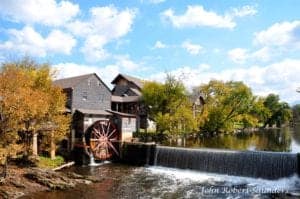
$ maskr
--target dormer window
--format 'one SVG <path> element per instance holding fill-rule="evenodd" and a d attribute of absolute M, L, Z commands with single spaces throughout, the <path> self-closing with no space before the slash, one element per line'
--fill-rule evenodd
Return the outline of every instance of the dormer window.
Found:
<path fill-rule="evenodd" d="M 87 99 L 87 92 L 83 92 L 82 94 L 82 98 L 85 102 Z"/>

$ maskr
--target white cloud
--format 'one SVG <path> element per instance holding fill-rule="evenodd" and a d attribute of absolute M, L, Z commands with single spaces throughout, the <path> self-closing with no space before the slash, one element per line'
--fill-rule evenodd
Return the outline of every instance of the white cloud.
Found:
<path fill-rule="evenodd" d="M 149 3 L 156 4 L 162 3 L 166 1 L 167 0 L 148 0 Z"/>
<path fill-rule="evenodd" d="M 163 17 L 169 20 L 170 20 L 173 25 L 174 26 L 178 28 L 186 27 L 203 26 L 207 26 L 221 28 L 232 28 L 236 25 L 235 24 L 231 19 L 224 16 L 221 16 L 215 13 L 210 11 L 206 11 L 202 6 L 188 6 L 188 7 L 186 11 L 183 15 L 175 15 L 173 10 L 171 9 L 165 10 L 162 14 Z"/>
<path fill-rule="evenodd" d="M 61 1 L 58 3 L 54 0 L 25 0 L 27 1 L 21 0 L 5 0 L 0 2 L 0 13 L 4 16 L 11 20 L 18 22 L 23 22 L 27 24 L 39 23 L 45 25 L 56 26 L 63 25 L 69 21 L 77 15 L 80 11 L 79 6 L 68 1 Z"/>
<path fill-rule="evenodd" d="M 202 52 L 203 47 L 200 45 L 191 43 L 190 41 L 184 41 L 181 46 L 189 53 L 192 55 L 196 55 L 200 54 L 201 50 Z"/>
<path fill-rule="evenodd" d="M 255 15 L 256 11 L 253 7 L 249 6 L 245 6 L 239 9 L 235 8 L 232 11 L 225 15 L 220 15 L 212 11 L 208 11 L 204 9 L 204 7 L 200 5 L 196 5 L 192 6 L 191 5 L 187 7 L 187 9 L 183 15 L 175 15 L 173 9 L 168 9 L 161 13 L 162 17 L 165 19 L 169 20 L 172 24 L 174 26 L 178 28 L 187 27 L 196 27 L 205 26 L 219 28 L 228 28 L 232 29 L 236 26 L 236 22 L 233 20 L 237 17 L 242 17 L 250 15 Z"/>
<path fill-rule="evenodd" d="M 257 60 L 255 61 L 265 62 L 270 60 L 271 56 L 271 54 L 276 54 L 276 52 L 272 52 L 274 51 L 267 47 L 264 47 L 260 49 L 255 51 L 250 52 L 249 50 L 241 48 L 235 48 L 228 51 L 228 57 L 234 62 L 240 64 L 244 64 L 247 60 L 252 59 Z"/>
<path fill-rule="evenodd" d="M 294 59 L 286 59 L 276 63 L 265 66 L 253 66 L 246 68 L 239 68 L 225 69 L 221 71 L 215 72 L 209 70 L 209 66 L 206 70 L 199 70 L 199 67 L 189 67 L 185 66 L 169 72 L 179 78 L 184 77 L 184 82 L 188 88 L 192 88 L 193 86 L 197 86 L 203 83 L 208 83 L 212 79 L 227 81 L 233 80 L 236 81 L 242 81 L 251 87 L 255 95 L 265 96 L 270 93 L 274 93 L 279 94 L 281 99 L 290 103 L 291 103 L 300 99 L 300 94 L 295 91 L 300 85 L 300 81 L 299 77 L 300 71 L 300 60 Z M 161 72 L 150 76 L 151 79 L 159 81 L 163 81 L 165 77 L 165 73 Z"/>
<path fill-rule="evenodd" d="M 233 62 L 241 64 L 244 63 L 247 58 L 249 58 L 249 56 L 247 50 L 247 49 L 240 48 L 236 48 L 231 50 L 228 52 L 229 59 L 230 58 Z"/>
<path fill-rule="evenodd" d="M 153 49 L 160 49 L 167 48 L 167 45 L 160 41 L 156 41 L 156 43 L 154 45 Z"/>
<path fill-rule="evenodd" d="M 53 66 L 53 67 L 58 73 L 57 78 L 63 78 L 81 75 L 84 74 L 93 73 L 97 73 L 108 85 L 116 75 L 120 73 L 131 73 L 136 71 L 137 69 L 142 70 L 144 69 L 143 63 L 137 63 L 134 61 L 130 59 L 129 55 L 117 55 L 112 57 L 113 58 L 115 62 L 112 64 L 107 65 L 103 67 L 102 67 L 95 65 L 91 65 L 79 64 L 70 62 L 66 63 L 60 63 Z"/>
<path fill-rule="evenodd" d="M 49 36 L 44 37 L 33 29 L 33 28 L 29 26 L 25 26 L 22 30 L 11 29 L 8 31 L 10 39 L 0 44 L 0 51 L 12 51 L 17 52 L 23 54 L 28 54 L 32 56 L 45 57 L 49 53 L 55 53 L 70 54 L 72 49 L 76 44 L 76 40 L 69 34 L 64 33 L 59 30 L 53 30 L 47 35 Z"/>
<path fill-rule="evenodd" d="M 251 56 L 249 57 L 252 57 L 256 59 L 256 60 L 265 61 L 263 62 L 268 61 L 271 59 L 271 56 L 276 54 L 277 52 L 273 50 L 268 47 L 264 47 L 256 51 L 252 52 Z"/>
<path fill-rule="evenodd" d="M 254 43 L 257 44 L 264 46 L 274 47 L 295 48 L 300 48 L 300 21 L 291 21 L 293 22 L 288 22 L 276 23 L 267 29 L 257 33 L 255 33 L 255 36 Z"/>
<path fill-rule="evenodd" d="M 244 6 L 238 9 L 239 8 L 233 8 L 230 14 L 228 15 L 231 15 L 233 18 L 234 16 L 238 17 L 251 16 L 256 14 L 257 12 L 256 8 L 252 6 L 247 5 L 245 6 Z"/>
<path fill-rule="evenodd" d="M 256 50 L 250 50 L 239 48 L 232 49 L 228 53 L 229 58 L 234 62 L 239 64 L 243 64 L 247 60 L 252 59 L 256 61 L 265 62 L 270 61 L 272 57 L 280 55 L 289 51 L 298 50 L 300 49 L 300 21 L 294 21 L 292 22 L 288 22 L 276 23 L 267 29 L 260 32 L 254 34 L 254 38 L 253 43 L 259 48 Z"/>
<path fill-rule="evenodd" d="M 106 40 L 103 36 L 99 35 L 89 35 L 86 39 L 82 48 L 80 49 L 83 54 L 85 55 L 85 59 L 89 61 L 90 62 L 94 62 L 106 59 L 109 55 L 109 53 L 103 48 L 104 46 L 107 42 Z"/>
<path fill-rule="evenodd" d="M 73 22 L 68 24 L 67 27 L 72 33 L 80 37 L 85 38 L 85 43 L 81 50 L 84 54 L 87 60 L 92 62 L 96 62 L 107 58 L 108 54 L 105 50 L 104 47 L 107 43 L 111 42 L 124 36 L 130 31 L 136 14 L 136 9 L 129 9 L 119 10 L 115 7 L 111 5 L 112 6 L 100 7 L 94 7 L 90 9 L 90 19 L 86 21 L 77 20 Z"/>
<path fill-rule="evenodd" d="M 128 55 L 118 55 L 120 56 L 115 56 L 116 61 L 115 65 L 119 66 L 121 70 L 122 69 L 126 71 L 133 71 L 139 69 L 143 68 L 142 67 L 142 64 L 136 63 L 132 60 L 130 58 Z"/>

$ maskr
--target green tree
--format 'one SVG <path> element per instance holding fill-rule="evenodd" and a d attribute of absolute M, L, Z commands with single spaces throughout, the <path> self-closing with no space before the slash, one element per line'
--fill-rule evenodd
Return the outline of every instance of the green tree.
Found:
<path fill-rule="evenodd" d="M 204 119 L 200 125 L 200 129 L 206 132 L 212 133 L 225 132 L 232 132 L 235 128 L 235 124 L 240 123 L 244 126 L 251 126 L 256 125 L 257 122 L 254 117 L 250 113 L 253 106 L 254 98 L 250 88 L 243 83 L 239 82 L 232 81 L 226 82 L 214 80 L 211 80 L 208 84 L 204 84 L 199 87 L 199 93 L 202 93 L 205 102 L 204 109 L 202 113 L 199 117 L 203 117 Z"/>
<path fill-rule="evenodd" d="M 170 75 L 168 75 L 164 84 L 153 82 L 147 82 L 144 86 L 142 91 L 143 95 L 143 100 L 145 104 L 149 107 L 149 111 L 150 117 L 154 119 L 157 126 L 157 130 L 159 133 L 168 132 L 169 135 L 173 135 L 175 136 L 181 134 L 189 133 L 195 130 L 196 126 L 195 120 L 193 118 L 192 109 L 192 105 L 187 96 L 187 92 L 182 82 Z"/>
<path fill-rule="evenodd" d="M 282 126 L 281 125 L 286 123 L 291 120 L 292 116 L 292 112 L 289 106 L 286 102 L 280 102 L 280 99 L 278 95 L 272 94 L 270 94 L 265 98 L 264 105 L 270 111 L 270 115 L 264 122 L 264 126 L 266 127 L 267 125 L 271 126 L 275 125 L 278 127 Z"/>
<path fill-rule="evenodd" d="M 293 106 L 292 109 L 294 122 L 299 122 L 300 120 L 300 104 L 297 104 Z"/>
<path fill-rule="evenodd" d="M 264 101 L 265 103 L 265 98 L 261 97 L 256 97 L 254 102 L 253 107 L 251 111 L 251 114 L 257 119 L 260 124 L 264 124 L 264 123 L 271 115 L 271 111 L 265 106 Z"/>

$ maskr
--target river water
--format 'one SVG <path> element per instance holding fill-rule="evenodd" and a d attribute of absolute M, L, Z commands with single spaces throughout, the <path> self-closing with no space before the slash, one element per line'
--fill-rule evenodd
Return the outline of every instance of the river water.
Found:
<path fill-rule="evenodd" d="M 168 168 L 153 166 L 143 167 L 139 167 L 124 165 L 113 163 L 108 163 L 94 167 L 86 166 L 69 168 L 67 171 L 75 172 L 79 174 L 95 176 L 100 179 L 100 183 L 79 186 L 71 190 L 36 193 L 30 196 L 22 197 L 25 199 L 38 199 L 42 198 L 53 199 L 67 198 L 74 199 L 95 198 L 130 199 L 141 198 L 146 199 L 159 198 L 163 199 L 192 198 L 212 198 L 210 199 L 220 198 L 296 198 L 300 197 L 300 178 L 296 175 L 276 180 L 271 180 L 257 179 L 245 177 L 222 175 L 218 174 Z M 295 153 L 300 151 L 300 128 L 287 128 L 232 136 L 233 135 L 226 135 L 210 138 L 204 136 L 199 138 L 191 138 L 184 140 L 167 142 L 167 145 L 176 146 L 181 146 L 195 148 L 203 147 L 212 148 L 222 148 L 238 150 L 255 150 L 285 152 Z"/>
<path fill-rule="evenodd" d="M 300 125 L 293 127 L 289 127 L 278 129 L 272 129 L 262 130 L 254 132 L 248 133 L 238 133 L 234 135 L 230 134 L 224 134 L 217 136 L 208 136 L 202 135 L 195 137 L 189 137 L 185 139 L 170 140 L 166 140 L 160 144 L 162 145 L 173 146 L 185 147 L 190 148 L 213 148 L 226 149 L 239 150 L 262 151 L 287 152 L 296 153 L 300 152 Z"/>
<path fill-rule="evenodd" d="M 74 189 L 65 191 L 43 192 L 28 196 L 22 198 L 25 199 L 38 199 L 42 198 L 47 199 L 61 199 L 65 198 L 76 199 L 92 199 L 97 198 L 130 199 L 141 198 L 145 199 L 160 198 L 164 199 L 191 198 L 209 198 L 213 199 L 218 198 L 274 198 L 275 195 L 279 198 L 293 198 L 299 194 L 300 184 L 299 177 L 295 176 L 274 181 L 250 178 L 204 173 L 192 171 L 158 167 L 135 167 L 110 163 L 95 167 L 75 167 L 68 169 L 80 174 L 97 176 L 102 181 L 99 183 L 79 186 Z"/>

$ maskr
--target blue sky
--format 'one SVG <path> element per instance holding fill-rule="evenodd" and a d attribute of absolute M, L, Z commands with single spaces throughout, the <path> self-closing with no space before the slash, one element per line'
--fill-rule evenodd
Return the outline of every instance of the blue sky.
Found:
<path fill-rule="evenodd" d="M 181 1 L 177 0 L 95 1 L 71 0 L 67 1 L 53 0 L 1 0 L 0 5 L 0 63 L 28 56 L 32 57 L 40 62 L 49 62 L 54 69 L 58 70 L 58 78 L 66 77 L 95 72 L 110 86 L 110 81 L 119 73 L 124 73 L 146 79 L 163 81 L 166 73 L 170 73 L 182 79 L 188 88 L 205 83 L 212 79 L 243 81 L 252 88 L 255 95 L 279 94 L 282 100 L 292 103 L 300 100 L 300 93 L 296 93 L 296 89 L 300 86 L 300 14 L 300 1 L 296 0 L 275 1 L 271 0 L 240 1 L 230 0 L 223 1 L 217 0 L 196 1 L 192 0 Z"/>

